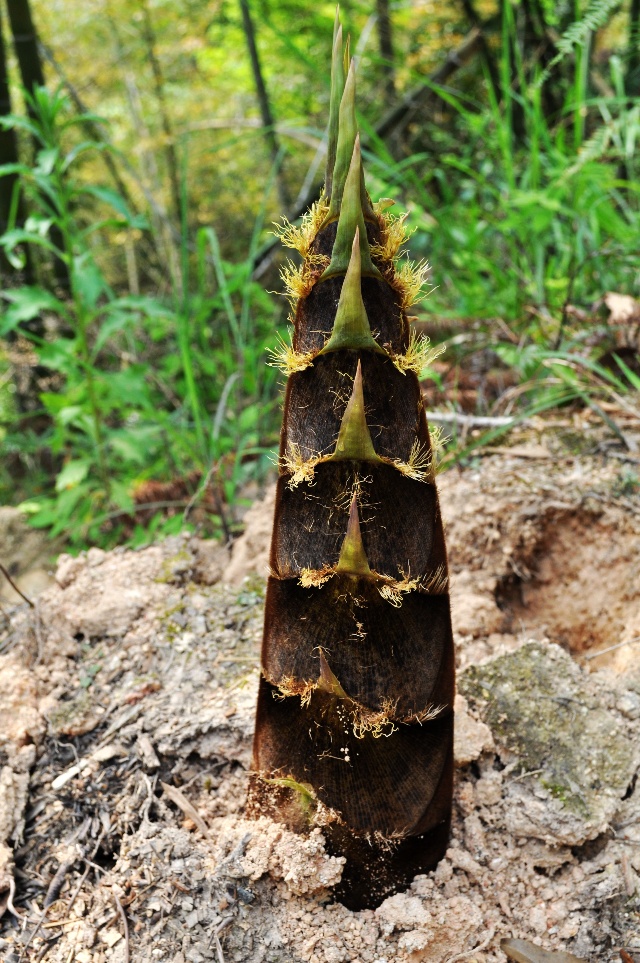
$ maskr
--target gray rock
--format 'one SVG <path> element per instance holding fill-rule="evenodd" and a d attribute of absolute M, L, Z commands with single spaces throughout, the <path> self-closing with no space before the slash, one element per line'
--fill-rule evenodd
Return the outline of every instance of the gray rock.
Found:
<path fill-rule="evenodd" d="M 629 739 L 629 723 L 611 704 L 611 694 L 595 675 L 589 676 L 557 645 L 529 642 L 513 652 L 468 669 L 461 675 L 459 687 L 490 728 L 504 758 L 513 758 L 529 776 L 510 782 L 511 805 L 507 805 L 506 826 L 515 836 L 540 838 L 550 844 L 579 845 L 603 833 L 618 810 L 640 760 L 640 739 Z"/>

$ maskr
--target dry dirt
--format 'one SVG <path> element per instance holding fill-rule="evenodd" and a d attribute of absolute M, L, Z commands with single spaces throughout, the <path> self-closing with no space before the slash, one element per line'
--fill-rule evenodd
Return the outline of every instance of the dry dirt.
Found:
<path fill-rule="evenodd" d="M 48 963 L 222 962 L 499 963 L 501 938 L 527 939 L 548 950 L 565 950 L 589 962 L 640 960 L 640 702 L 640 499 L 631 474 L 618 462 L 547 452 L 531 445 L 480 460 L 475 468 L 445 473 L 440 482 L 453 577 L 452 606 L 460 670 L 456 741 L 457 774 L 451 847 L 436 872 L 416 878 L 408 891 L 388 898 L 376 911 L 351 912 L 332 900 L 331 888 L 340 877 L 342 860 L 326 854 L 321 831 L 299 838 L 266 819 L 246 821 L 242 812 L 251 748 L 266 553 L 271 521 L 269 499 L 253 509 L 231 559 L 217 545 L 186 536 L 136 551 L 90 552 L 79 558 L 60 557 L 55 582 L 30 610 L 24 603 L 0 614 L 0 956 L 7 963 L 44 960 Z"/>

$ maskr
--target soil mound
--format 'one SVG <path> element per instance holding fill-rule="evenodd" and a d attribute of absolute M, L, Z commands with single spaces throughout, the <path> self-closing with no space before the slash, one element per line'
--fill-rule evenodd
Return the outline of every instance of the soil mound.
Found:
<path fill-rule="evenodd" d="M 343 863 L 326 852 L 321 829 L 299 838 L 266 818 L 248 822 L 242 815 L 251 749 L 270 507 L 256 506 L 246 535 L 233 551 L 230 586 L 219 581 L 229 569 L 225 550 L 192 537 L 176 538 L 137 551 L 89 552 L 79 558 L 60 557 L 55 586 L 40 596 L 33 611 L 22 605 L 6 611 L 0 627 L 0 954 L 5 961 L 115 963 L 228 961 L 285 963 L 502 962 L 501 938 L 528 939 L 549 950 L 565 950 L 593 963 L 620 959 L 619 950 L 640 955 L 640 796 L 635 784 L 640 758 L 640 584 L 639 571 L 640 499 L 621 484 L 618 470 L 590 459 L 531 459 L 507 451 L 463 472 L 451 471 L 440 481 L 453 579 L 453 617 L 460 668 L 456 742 L 457 775 L 452 846 L 434 873 L 416 878 L 408 891 L 389 897 L 377 910 L 353 913 L 331 899 Z"/>

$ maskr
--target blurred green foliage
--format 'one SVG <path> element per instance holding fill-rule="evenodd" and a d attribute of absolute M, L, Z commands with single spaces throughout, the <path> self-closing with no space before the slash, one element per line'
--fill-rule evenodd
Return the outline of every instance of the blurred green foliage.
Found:
<path fill-rule="evenodd" d="M 188 525 L 199 502 L 207 505 L 205 530 L 229 536 L 237 529 L 238 507 L 267 473 L 280 421 L 278 376 L 264 354 L 286 327 L 286 302 L 274 295 L 280 254 L 269 251 L 271 222 L 279 218 L 278 181 L 298 203 L 322 184 L 333 5 L 251 0 L 257 44 L 280 147 L 275 159 L 266 144 L 238 2 L 90 0 L 79 9 L 66 0 L 32 2 L 49 62 L 50 91 L 39 90 L 2 123 L 18 131 L 24 161 L 14 168 L 29 211 L 24 225 L 14 218 L 0 242 L 17 273 L 1 295 L 0 340 L 0 502 L 22 503 L 34 523 L 66 537 L 71 546 L 141 540 Z M 631 370 L 606 371 L 591 358 L 588 333 L 566 309 L 577 306 L 587 311 L 608 290 L 638 295 L 640 210 L 637 150 L 640 104 L 633 82 L 628 4 L 535 4 L 540 36 L 532 35 L 531 3 L 428 4 L 404 1 L 391 6 L 394 47 L 392 94 L 376 38 L 375 4 L 353 0 L 341 9 L 358 58 L 359 101 L 368 185 L 374 198 L 392 196 L 416 228 L 408 253 L 432 262 L 434 291 L 418 307 L 420 321 L 452 330 L 450 353 L 455 357 L 488 349 L 517 380 L 517 416 L 556 404 L 638 389 Z M 482 24 L 486 43 L 440 83 L 431 76 L 470 33 L 469 8 Z M 18 386 L 19 354 L 34 352 L 41 376 L 25 409 Z M 375 131 L 379 118 L 417 92 L 417 105 L 382 137 Z M 27 242 L 36 266 L 37 284 L 19 283 Z M 61 290 L 52 271 L 53 250 L 69 271 L 70 290 Z M 139 492 L 178 482 L 178 490 L 141 499 L 152 508 L 141 514 Z"/>

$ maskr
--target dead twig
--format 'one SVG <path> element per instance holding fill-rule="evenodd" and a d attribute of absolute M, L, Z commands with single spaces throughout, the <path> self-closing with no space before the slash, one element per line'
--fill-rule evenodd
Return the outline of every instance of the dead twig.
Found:
<path fill-rule="evenodd" d="M 77 861 L 77 857 L 75 855 L 73 858 L 62 863 L 56 872 L 49 885 L 44 902 L 44 909 L 46 909 L 58 899 L 65 881 L 65 878 L 69 870 L 74 866 Z"/>
<path fill-rule="evenodd" d="M 488 932 L 484 940 L 472 949 L 468 951 L 458 954 L 448 958 L 444 963 L 456 963 L 474 955 L 488 946 L 495 934 L 495 929 L 493 926 Z"/>
<path fill-rule="evenodd" d="M 47 941 L 44 947 L 43 946 L 36 958 L 35 963 L 40 963 L 42 961 L 49 951 L 62 936 L 62 933 L 57 934 Z"/>
<path fill-rule="evenodd" d="M 606 451 L 606 458 L 612 457 L 620 460 L 626 462 L 636 464 L 640 464 L 640 458 L 625 453 L 612 451 Z"/>
<path fill-rule="evenodd" d="M 126 914 L 122 905 L 116 893 L 113 892 L 114 899 L 121 919 L 123 924 L 125 947 L 125 963 L 130 963 L 130 953 L 129 930 Z"/>
<path fill-rule="evenodd" d="M 0 563 L 0 571 L 4 576 L 14 590 L 31 608 L 35 607 L 34 603 L 20 590 L 5 567 Z"/>
<path fill-rule="evenodd" d="M 62 863 L 50 883 L 45 897 L 43 910 L 40 917 L 21 952 L 19 963 L 23 960 L 31 943 L 42 927 L 47 928 L 47 924 L 44 923 L 50 906 L 56 901 L 62 888 L 66 874 L 81 857 L 77 856 L 72 860 Z M 69 913 L 78 895 L 92 865 L 88 859 L 84 857 L 87 867 L 80 882 L 67 905 L 67 914 Z M 86 820 L 73 835 L 73 839 L 77 842 L 81 841 L 87 833 L 90 826 L 90 820 Z M 90 858 L 95 855 L 104 837 L 104 829 L 99 835 Z M 50 926 L 62 925 L 58 920 Z"/>
<path fill-rule="evenodd" d="M 600 656 L 628 645 L 632 645 L 640 643 L 640 636 L 639 636 L 632 639 L 623 641 L 596 652 L 590 653 L 584 656 L 586 662 L 599 657 Z"/>
<path fill-rule="evenodd" d="M 161 782 L 160 784 L 163 790 L 170 800 L 176 804 L 188 818 L 192 820 L 206 839 L 210 842 L 211 838 L 207 827 L 204 821 L 193 805 L 189 801 L 180 790 L 165 783 Z"/>
<path fill-rule="evenodd" d="M 17 911 L 14 905 L 13 900 L 16 890 L 15 880 L 11 874 L 9 877 L 9 893 L 6 904 L 6 909 L 14 916 L 20 920 L 24 918 L 23 914 Z"/>
<path fill-rule="evenodd" d="M 106 745 L 114 734 L 119 730 L 133 721 L 142 713 L 144 706 L 137 703 L 132 709 L 124 713 L 122 717 L 111 725 L 99 742 L 94 752 Z"/>
<path fill-rule="evenodd" d="M 28 948 L 37 935 L 44 922 L 48 911 L 48 906 L 42 912 L 32 932 L 28 937 L 19 957 L 18 963 L 22 963 L 23 959 L 25 959 Z"/>
<path fill-rule="evenodd" d="M 46 893 L 42 912 L 33 930 L 29 936 L 21 952 L 19 959 L 19 963 L 25 958 L 28 948 L 43 926 L 45 920 L 50 906 L 58 899 L 61 890 L 67 873 L 77 861 L 78 856 L 73 859 L 63 862 L 56 872 L 50 883 Z"/>
<path fill-rule="evenodd" d="M 210 947 L 213 942 L 216 948 L 216 952 L 218 959 L 218 963 L 225 963 L 220 937 L 221 932 L 231 924 L 235 918 L 234 916 L 227 916 L 217 925 L 213 932 L 209 944 Z"/>
<path fill-rule="evenodd" d="M 218 963 L 225 963 L 223 952 L 220 940 L 218 935 L 216 931 L 214 931 L 214 941 L 216 949 L 216 953 L 218 958 Z"/>
<path fill-rule="evenodd" d="M 42 633 L 42 625 L 40 611 L 40 605 L 38 601 L 34 606 L 34 628 L 37 646 L 37 655 L 34 665 L 37 666 L 42 662 L 44 651 L 44 645 Z"/>

